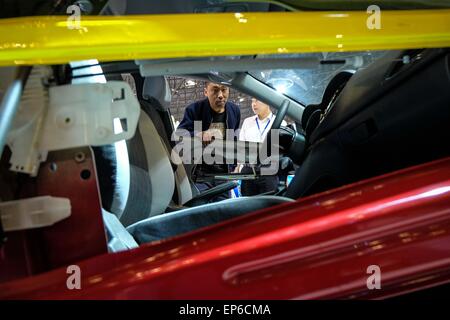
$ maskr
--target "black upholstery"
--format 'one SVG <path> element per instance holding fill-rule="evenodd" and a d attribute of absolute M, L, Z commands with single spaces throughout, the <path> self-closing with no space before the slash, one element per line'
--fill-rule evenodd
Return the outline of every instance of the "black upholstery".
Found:
<path fill-rule="evenodd" d="M 291 202 L 294 200 L 286 198 L 271 196 L 254 196 L 256 197 L 230 199 L 219 202 L 182 210 L 164 214 L 143 220 L 132 225 L 127 228 L 130 233 L 139 244 L 164 239 L 185 233 L 223 221 L 260 209 L 287 202 Z"/>
<path fill-rule="evenodd" d="M 450 120 L 450 54 L 448 50 L 432 49 L 423 51 L 421 55 L 408 64 L 401 63 L 403 55 L 411 53 L 390 52 L 365 68 L 358 71 L 349 79 L 339 96 L 330 105 L 324 114 L 323 120 L 310 132 L 308 153 L 298 169 L 284 196 L 296 199 L 354 182 L 449 156 L 450 131 L 448 127 Z"/>
<path fill-rule="evenodd" d="M 332 101 L 345 86 L 346 84 L 352 76 L 354 72 L 348 71 L 341 71 L 334 76 L 328 84 L 323 95 L 322 100 L 320 104 L 313 104 L 309 105 L 304 109 L 302 117 L 302 127 L 305 131 L 306 137 L 309 137 L 317 126 L 319 125 L 321 118 L 326 109 Z"/>

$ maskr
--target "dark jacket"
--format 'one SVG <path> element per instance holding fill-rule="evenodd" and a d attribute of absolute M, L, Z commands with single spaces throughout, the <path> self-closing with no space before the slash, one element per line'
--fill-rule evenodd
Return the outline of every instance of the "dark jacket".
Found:
<path fill-rule="evenodd" d="M 212 119 L 212 110 L 208 99 L 204 99 L 193 103 L 188 106 L 185 111 L 184 116 L 177 129 L 184 129 L 189 131 L 193 136 L 194 132 L 194 121 L 202 121 L 202 131 L 205 131 L 209 129 Z M 226 102 L 225 109 L 227 114 L 226 119 L 226 129 L 232 129 L 236 131 L 239 127 L 240 123 L 240 111 L 239 107 L 235 104 L 231 102 Z"/>

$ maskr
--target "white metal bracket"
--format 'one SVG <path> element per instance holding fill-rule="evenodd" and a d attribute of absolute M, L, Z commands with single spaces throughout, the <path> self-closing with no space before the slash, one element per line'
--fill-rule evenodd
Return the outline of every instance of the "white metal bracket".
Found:
<path fill-rule="evenodd" d="M 45 88 L 42 81 L 48 71 L 45 67 L 40 67 L 31 74 L 25 89 L 19 110 L 7 139 L 7 143 L 12 151 L 11 161 L 11 170 L 36 176 L 41 162 L 46 160 L 48 151 L 58 150 L 91 145 L 96 146 L 110 144 L 133 137 L 137 126 L 140 112 L 140 106 L 129 85 L 122 81 L 112 81 L 105 83 L 74 84 Z"/>
<path fill-rule="evenodd" d="M 49 226 L 69 217 L 71 213 L 71 207 L 70 200 L 65 198 L 60 198 L 48 196 L 40 196 L 42 197 L 37 197 L 19 200 L 3 202 L 0 202 L 0 217 L 4 231 L 12 231 L 23 230 L 42 227 Z"/>

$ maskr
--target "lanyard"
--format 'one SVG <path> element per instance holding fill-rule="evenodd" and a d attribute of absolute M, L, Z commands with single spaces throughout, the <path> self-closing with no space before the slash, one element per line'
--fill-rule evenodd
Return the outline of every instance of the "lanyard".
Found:
<path fill-rule="evenodd" d="M 269 119 L 262 132 L 261 131 L 258 119 L 258 117 L 257 115 L 255 119 L 258 129 L 259 133 L 260 131 L 260 136 L 262 137 L 265 131 L 270 123 L 271 120 L 273 116 L 273 114 L 272 114 L 270 119 Z"/>

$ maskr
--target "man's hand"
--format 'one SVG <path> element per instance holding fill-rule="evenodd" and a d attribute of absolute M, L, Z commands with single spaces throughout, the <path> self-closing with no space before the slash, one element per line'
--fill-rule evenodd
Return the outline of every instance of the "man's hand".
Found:
<path fill-rule="evenodd" d="M 222 139 L 222 134 L 220 130 L 214 129 L 210 129 L 212 130 L 208 130 L 201 132 L 197 133 L 196 136 L 202 139 L 202 143 L 203 142 L 206 144 L 208 144 L 215 140 L 216 138 L 221 139 Z"/>
<path fill-rule="evenodd" d="M 204 131 L 202 135 L 202 141 L 205 142 L 210 142 L 214 140 L 215 138 L 215 137 L 214 133 L 209 130 L 205 131 Z"/>

